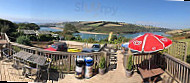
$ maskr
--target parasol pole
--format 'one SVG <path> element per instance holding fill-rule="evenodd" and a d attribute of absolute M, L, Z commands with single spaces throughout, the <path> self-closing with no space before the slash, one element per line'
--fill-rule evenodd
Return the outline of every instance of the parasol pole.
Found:
<path fill-rule="evenodd" d="M 150 67 L 150 53 L 148 54 L 149 58 L 149 70 L 151 70 Z M 149 81 L 151 81 L 151 77 L 149 77 Z"/>
<path fill-rule="evenodd" d="M 149 71 L 150 69 L 150 52 L 148 56 L 149 56 Z"/>

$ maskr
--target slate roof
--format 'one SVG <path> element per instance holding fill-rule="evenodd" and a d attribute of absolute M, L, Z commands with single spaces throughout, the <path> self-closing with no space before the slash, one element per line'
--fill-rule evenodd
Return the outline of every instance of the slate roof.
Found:
<path fill-rule="evenodd" d="M 35 35 L 37 33 L 33 30 L 21 30 L 19 31 L 25 33 L 23 34 Z"/>
<path fill-rule="evenodd" d="M 36 31 L 36 34 L 52 34 L 48 31 Z"/>

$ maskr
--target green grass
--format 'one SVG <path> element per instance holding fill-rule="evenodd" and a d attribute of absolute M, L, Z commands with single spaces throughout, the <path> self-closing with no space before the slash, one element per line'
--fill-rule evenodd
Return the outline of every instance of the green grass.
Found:
<path fill-rule="evenodd" d="M 96 27 L 104 23 L 96 23 L 94 24 L 89 24 L 88 26 Z"/>
<path fill-rule="evenodd" d="M 181 39 L 183 40 L 178 40 L 181 41 L 189 43 L 188 44 L 187 54 L 190 55 L 190 39 Z"/>
<path fill-rule="evenodd" d="M 187 62 L 190 63 L 190 39 L 181 39 L 183 40 L 178 40 L 180 41 L 187 42 L 188 43 L 187 54 Z"/>

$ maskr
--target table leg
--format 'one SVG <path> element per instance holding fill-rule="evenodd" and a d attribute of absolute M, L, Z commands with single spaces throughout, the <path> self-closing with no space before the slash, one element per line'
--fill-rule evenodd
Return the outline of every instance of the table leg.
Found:
<path fill-rule="evenodd" d="M 3 55 L 2 48 L 3 50 L 2 46 L 1 44 L 0 49 L 1 53 L 0 51 L 1 55 L 1 59 L 3 59 Z"/>
<path fill-rule="evenodd" d="M 40 79 L 40 69 L 38 65 L 36 66 L 37 68 L 37 74 L 36 81 L 38 82 Z"/>
<path fill-rule="evenodd" d="M 157 80 L 158 76 L 154 78 L 153 82 L 155 82 Z"/>
<path fill-rule="evenodd" d="M 22 75 L 25 76 L 26 76 L 26 68 L 24 67 L 21 69 L 23 70 Z"/>

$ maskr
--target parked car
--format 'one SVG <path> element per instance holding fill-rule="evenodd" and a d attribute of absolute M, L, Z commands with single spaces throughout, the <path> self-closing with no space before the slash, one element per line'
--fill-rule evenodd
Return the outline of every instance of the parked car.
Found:
<path fill-rule="evenodd" d="M 67 52 L 81 52 L 82 50 L 81 49 L 73 48 L 68 48 Z"/>
<path fill-rule="evenodd" d="M 84 52 L 88 53 L 93 52 L 91 48 L 83 48 L 82 52 Z"/>
<path fill-rule="evenodd" d="M 101 45 L 99 44 L 92 44 L 94 45 L 90 48 L 85 48 L 81 51 L 84 52 L 98 52 L 100 49 Z"/>
<path fill-rule="evenodd" d="M 61 42 L 53 44 L 48 48 L 44 50 L 55 51 L 62 51 L 67 52 L 67 50 L 68 48 L 66 43 L 64 42 Z"/>
<path fill-rule="evenodd" d="M 100 49 L 101 45 L 99 44 L 94 44 L 92 47 L 92 51 L 94 52 L 98 52 Z"/>

